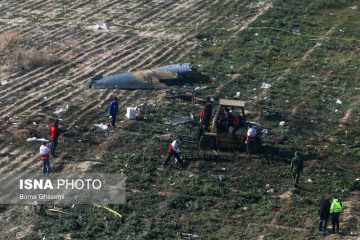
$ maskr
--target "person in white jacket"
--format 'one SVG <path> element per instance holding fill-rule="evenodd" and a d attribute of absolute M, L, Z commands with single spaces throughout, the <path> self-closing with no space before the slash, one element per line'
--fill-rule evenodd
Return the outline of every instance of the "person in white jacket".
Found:
<path fill-rule="evenodd" d="M 256 135 L 257 133 L 255 128 L 254 128 L 251 123 L 248 127 L 246 142 L 246 146 L 247 154 L 248 156 L 255 151 L 255 145 Z"/>
<path fill-rule="evenodd" d="M 180 155 L 180 149 L 179 147 L 180 143 L 180 139 L 175 139 L 169 146 L 168 150 L 168 154 L 165 161 L 164 161 L 163 165 L 166 165 L 170 160 L 173 155 L 175 159 L 175 163 L 179 164 L 183 167 L 185 166 L 184 162 L 181 160 Z"/>
<path fill-rule="evenodd" d="M 50 174 L 51 170 L 50 164 L 50 160 L 49 159 L 51 150 L 44 141 L 40 147 L 39 156 L 39 157 L 43 162 L 43 173 L 46 174 Z"/>

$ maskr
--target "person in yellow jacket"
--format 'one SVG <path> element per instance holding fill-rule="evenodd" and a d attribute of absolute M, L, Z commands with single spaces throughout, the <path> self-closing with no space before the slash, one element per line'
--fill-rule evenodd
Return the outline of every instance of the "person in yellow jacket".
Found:
<path fill-rule="evenodd" d="M 342 212 L 343 208 L 342 204 L 338 198 L 337 196 L 333 196 L 333 200 L 331 204 L 330 211 L 330 213 L 332 221 L 332 225 L 333 233 L 335 233 L 335 225 L 336 227 L 336 232 L 339 233 L 339 221 L 340 213 Z"/>

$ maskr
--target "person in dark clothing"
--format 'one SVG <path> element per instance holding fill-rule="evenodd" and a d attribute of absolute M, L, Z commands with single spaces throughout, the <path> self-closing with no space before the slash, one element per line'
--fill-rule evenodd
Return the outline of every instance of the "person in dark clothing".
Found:
<path fill-rule="evenodd" d="M 115 98 L 110 102 L 109 106 L 108 113 L 111 117 L 111 123 L 112 127 L 115 127 L 116 119 L 117 114 L 119 110 L 118 109 L 118 99 L 117 97 L 113 97 Z"/>
<path fill-rule="evenodd" d="M 210 124 L 210 120 L 212 115 L 212 111 L 213 107 L 211 101 L 210 102 L 210 97 L 207 97 L 207 100 L 205 106 L 204 121 L 203 120 L 204 129 L 208 129 Z"/>
<path fill-rule="evenodd" d="M 57 119 L 55 119 L 54 123 L 50 126 L 50 130 L 51 148 L 51 154 L 49 154 L 53 157 L 55 157 L 55 152 L 57 147 L 58 141 L 59 136 L 64 132 L 63 130 L 59 128 L 59 120 Z"/>
<path fill-rule="evenodd" d="M 294 184 L 294 187 L 297 187 L 299 182 L 300 174 L 303 173 L 303 160 L 299 153 L 297 152 L 295 152 L 295 156 L 292 158 L 291 163 L 291 167 L 292 176 Z"/>
<path fill-rule="evenodd" d="M 320 201 L 319 216 L 320 217 L 319 224 L 319 231 L 326 231 L 327 229 L 327 225 L 330 214 L 330 206 L 331 206 L 330 202 L 331 198 L 329 197 L 325 199 L 323 199 Z"/>

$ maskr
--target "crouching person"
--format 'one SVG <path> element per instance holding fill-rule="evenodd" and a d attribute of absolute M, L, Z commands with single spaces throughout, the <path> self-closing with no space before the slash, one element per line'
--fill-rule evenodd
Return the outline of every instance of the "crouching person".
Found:
<path fill-rule="evenodd" d="M 43 173 L 46 175 L 50 174 L 51 170 L 49 156 L 50 158 L 50 148 L 45 144 L 47 143 L 42 143 L 42 145 L 40 147 L 40 158 L 43 162 Z"/>
<path fill-rule="evenodd" d="M 168 150 L 168 154 L 165 161 L 164 160 L 163 166 L 165 166 L 170 160 L 173 155 L 175 159 L 175 163 L 180 165 L 184 168 L 185 167 L 185 163 L 181 160 L 180 155 L 180 151 L 179 147 L 180 143 L 180 139 L 175 139 L 169 146 Z"/>

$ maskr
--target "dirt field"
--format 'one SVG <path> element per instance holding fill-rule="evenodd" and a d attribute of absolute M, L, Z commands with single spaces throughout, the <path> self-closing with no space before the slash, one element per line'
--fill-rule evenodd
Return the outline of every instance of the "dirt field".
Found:
<path fill-rule="evenodd" d="M 128 205 L 110 206 L 124 214 L 123 220 L 93 206 L 60 206 L 67 214 L 47 212 L 37 216 L 29 206 L 0 206 L 0 234 L 9 239 L 182 239 L 181 233 L 191 233 L 194 239 L 323 239 L 322 235 L 316 231 L 317 202 L 323 193 L 340 194 L 347 208 L 342 219 L 342 236 L 326 236 L 327 239 L 357 239 L 359 235 L 359 183 L 355 179 L 360 177 L 359 147 L 347 148 L 359 142 L 360 104 L 359 12 L 360 4 L 356 1 L 340 1 L 339 5 L 321 0 L 296 3 L 290 1 L 204 0 L 67 1 L 0 1 L 0 173 L 22 174 L 41 169 L 38 154 L 39 144 L 25 141 L 29 137 L 47 138 L 48 127 L 56 116 L 54 112 L 62 108 L 62 126 L 69 130 L 60 140 L 58 157 L 51 161 L 54 172 L 87 171 L 119 172 L 123 168 L 128 176 Z M 171 134 L 189 133 L 196 128 L 196 124 L 171 127 L 162 124 L 164 119 L 198 111 L 198 105 L 164 99 L 165 91 L 90 90 L 86 88 L 86 81 L 96 75 L 106 75 L 182 62 L 190 62 L 212 78 L 208 84 L 192 85 L 189 90 L 202 97 L 209 95 L 232 98 L 240 91 L 240 98 L 247 101 L 253 119 L 265 124 L 270 131 L 266 144 L 271 151 L 275 165 L 269 164 L 268 155 L 257 155 L 249 162 L 242 153 L 224 153 L 230 160 L 222 162 L 195 161 L 184 171 L 176 169 L 162 170 L 161 163 Z M 306 156 L 306 166 L 300 191 L 291 187 L 288 160 L 296 149 Z M 119 97 L 121 115 L 116 133 L 104 134 L 93 125 L 108 121 L 106 112 L 109 101 L 113 96 Z M 123 117 L 126 106 L 135 106 L 146 103 L 148 121 L 132 122 Z M 226 183 L 218 183 L 219 170 L 225 168 Z M 281 135 L 285 136 L 285 145 L 275 145 L 273 141 Z M 98 30 L 93 26 L 106 22 L 108 30 Z M 270 184 L 276 192 L 268 194 L 266 184 Z M 179 86 L 172 88 L 178 92 L 189 91 Z M 260 88 L 263 82 L 271 84 L 269 89 Z M 278 123 L 286 120 L 287 126 L 282 129 Z M 195 91 L 196 86 L 205 87 L 205 91 Z M 312 179 L 315 184 L 305 184 L 306 179 Z M 198 151 L 195 147 L 184 151 Z"/>

